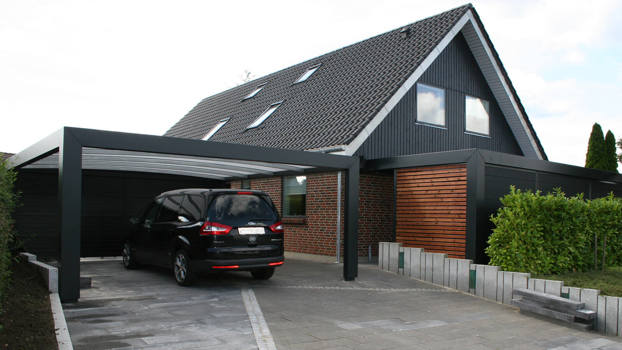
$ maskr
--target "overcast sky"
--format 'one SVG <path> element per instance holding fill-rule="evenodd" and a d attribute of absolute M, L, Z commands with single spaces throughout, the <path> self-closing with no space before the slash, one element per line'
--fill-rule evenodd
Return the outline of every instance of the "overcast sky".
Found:
<path fill-rule="evenodd" d="M 1 0 L 0 6 L 0 151 L 18 152 L 63 126 L 80 127 L 161 135 L 203 98 L 239 84 L 247 71 L 258 77 L 367 38 L 464 4 L 460 1 L 366 1 L 147 1 L 65 1 Z M 477 1 L 473 2 L 514 84 L 550 160 L 583 166 L 589 133 L 594 122 L 600 122 L 605 132 L 610 128 L 617 138 L 622 137 L 622 1 Z"/>

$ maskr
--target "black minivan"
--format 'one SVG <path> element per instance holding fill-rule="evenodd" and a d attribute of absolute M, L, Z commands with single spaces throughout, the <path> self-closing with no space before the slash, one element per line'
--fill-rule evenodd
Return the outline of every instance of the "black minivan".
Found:
<path fill-rule="evenodd" d="M 220 189 L 182 189 L 165 192 L 157 196 L 144 211 L 141 217 L 131 219 L 132 227 L 122 249 L 123 265 L 129 269 L 144 264 L 172 267 L 176 281 L 181 285 L 190 285 L 198 273 L 208 271 L 238 270 L 249 271 L 255 279 L 268 279 L 273 275 L 275 267 L 284 264 L 284 230 L 277 211 L 269 196 L 262 191 Z"/>

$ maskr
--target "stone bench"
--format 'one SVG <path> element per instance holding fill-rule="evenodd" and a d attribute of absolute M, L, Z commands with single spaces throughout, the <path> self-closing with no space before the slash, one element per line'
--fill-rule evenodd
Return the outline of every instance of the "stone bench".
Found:
<path fill-rule="evenodd" d="M 525 312 L 539 315 L 567 323 L 575 328 L 585 330 L 589 330 L 593 329 L 596 312 L 594 311 L 585 309 L 585 303 L 571 300 L 553 295 L 537 292 L 527 289 L 513 289 L 513 295 L 512 304 L 520 308 L 521 312 Z"/>

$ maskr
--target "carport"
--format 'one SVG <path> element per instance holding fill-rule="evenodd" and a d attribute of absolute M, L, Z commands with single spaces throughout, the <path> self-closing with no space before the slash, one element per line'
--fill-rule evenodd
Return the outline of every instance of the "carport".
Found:
<path fill-rule="evenodd" d="M 312 152 L 286 150 L 235 144 L 147 135 L 65 127 L 10 158 L 9 165 L 16 169 L 58 168 L 58 201 L 60 233 L 60 257 L 59 294 L 63 302 L 74 301 L 80 297 L 80 251 L 82 204 L 82 183 L 83 169 L 143 172 L 191 176 L 225 181 L 256 176 L 296 174 L 330 170 L 345 170 L 346 177 L 344 258 L 343 277 L 347 282 L 357 278 L 357 236 L 360 158 Z"/>

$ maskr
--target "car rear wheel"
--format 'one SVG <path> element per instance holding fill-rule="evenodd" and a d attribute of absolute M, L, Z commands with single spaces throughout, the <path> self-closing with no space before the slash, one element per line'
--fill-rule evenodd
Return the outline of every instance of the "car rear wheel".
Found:
<path fill-rule="evenodd" d="M 175 279 L 178 284 L 184 286 L 188 286 L 192 284 L 194 280 L 194 275 L 191 266 L 189 256 L 185 250 L 178 250 L 175 255 L 173 262 L 173 270 Z"/>
<path fill-rule="evenodd" d="M 251 270 L 251 274 L 255 279 L 262 280 L 267 280 L 271 278 L 273 276 L 274 272 L 274 268 L 263 268 L 261 269 Z"/>
<path fill-rule="evenodd" d="M 134 253 L 132 252 L 132 248 L 129 242 L 126 242 L 123 247 L 122 252 L 122 258 L 123 264 L 126 269 L 134 269 L 138 267 L 138 264 L 135 257 Z"/>

